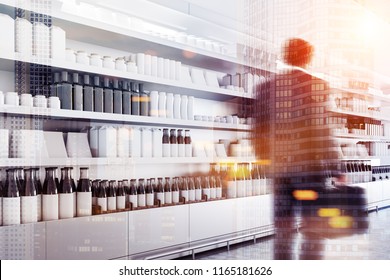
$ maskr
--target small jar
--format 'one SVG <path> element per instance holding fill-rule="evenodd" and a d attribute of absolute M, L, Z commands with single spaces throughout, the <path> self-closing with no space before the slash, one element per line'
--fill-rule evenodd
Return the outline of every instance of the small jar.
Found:
<path fill-rule="evenodd" d="M 33 99 L 31 94 L 26 93 L 22 93 L 20 96 L 20 105 L 23 106 L 32 107 L 33 105 Z"/>
<path fill-rule="evenodd" d="M 127 72 L 133 73 L 137 73 L 138 70 L 135 62 L 131 61 L 128 61 L 126 64 Z"/>
<path fill-rule="evenodd" d="M 104 56 L 103 59 L 103 67 L 106 68 L 111 69 L 115 69 L 115 63 L 112 57 L 110 56 Z"/>
<path fill-rule="evenodd" d="M 90 65 L 92 66 L 103 67 L 103 63 L 102 56 L 98 54 L 94 53 L 92 53 L 90 57 Z"/>
<path fill-rule="evenodd" d="M 127 69 L 127 68 L 124 57 L 118 57 L 115 61 L 115 69 L 121 71 L 126 71 Z"/>
<path fill-rule="evenodd" d="M 47 101 L 47 104 L 48 108 L 56 109 L 60 109 L 60 101 L 59 97 L 55 96 L 50 96 Z"/>
<path fill-rule="evenodd" d="M 18 106 L 19 104 L 19 97 L 17 93 L 18 92 L 6 92 L 4 96 L 5 104 L 7 105 Z"/>
<path fill-rule="evenodd" d="M 90 58 L 87 52 L 83 51 L 78 51 L 76 55 L 76 62 L 80 64 L 86 65 L 90 65 Z"/>
<path fill-rule="evenodd" d="M 43 95 L 35 95 L 33 99 L 33 103 L 34 107 L 47 108 L 47 101 L 45 96 Z"/>
<path fill-rule="evenodd" d="M 77 63 L 76 62 L 76 55 L 74 50 L 69 48 L 67 48 L 65 52 L 65 57 L 66 61 L 71 62 Z"/>

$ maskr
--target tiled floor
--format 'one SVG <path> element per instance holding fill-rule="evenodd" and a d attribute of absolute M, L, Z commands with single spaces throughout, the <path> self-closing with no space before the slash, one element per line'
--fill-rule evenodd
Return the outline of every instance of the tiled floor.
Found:
<path fill-rule="evenodd" d="M 303 229 L 298 232 L 293 232 L 286 238 L 281 239 L 278 245 L 278 238 L 274 236 L 259 239 L 255 245 L 252 241 L 231 246 L 229 251 L 225 248 L 196 254 L 196 259 L 207 260 L 252 260 L 261 259 L 265 260 L 282 259 L 360 259 L 378 260 L 390 259 L 390 208 L 383 209 L 378 212 L 372 212 L 368 215 L 369 225 L 369 229 L 362 232 L 349 232 L 342 234 L 330 235 L 326 232 L 311 229 L 307 230 Z M 282 254 L 279 254 L 275 248 L 281 248 Z"/>

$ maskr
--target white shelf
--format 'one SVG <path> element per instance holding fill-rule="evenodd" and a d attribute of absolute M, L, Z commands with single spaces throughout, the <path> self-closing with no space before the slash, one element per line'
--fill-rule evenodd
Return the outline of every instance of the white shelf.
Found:
<path fill-rule="evenodd" d="M 390 115 L 385 115 L 384 113 L 376 112 L 367 113 L 363 112 L 357 112 L 346 110 L 341 109 L 337 108 L 329 108 L 328 111 L 335 113 L 347 115 L 362 117 L 369 118 L 373 119 L 386 121 L 390 121 Z"/>
<path fill-rule="evenodd" d="M 201 157 L 185 157 L 165 158 L 162 157 L 158 158 L 0 158 L 0 168 L 9 167 L 30 167 L 39 166 L 43 167 L 74 166 L 103 166 L 108 165 L 123 166 L 142 165 L 165 164 L 208 164 L 218 162 L 253 162 L 256 160 L 251 157 L 231 157 L 223 158 Z"/>
<path fill-rule="evenodd" d="M 3 105 L 0 108 L 0 114 L 7 115 L 38 117 L 53 119 L 85 120 L 91 121 L 104 122 L 123 124 L 127 124 L 151 126 L 172 127 L 188 128 L 209 129 L 244 131 L 251 131 L 251 125 L 210 122 L 190 120 L 186 120 L 165 118 L 117 114 L 109 113 L 93 112 L 70 110 L 33 107 Z"/>
<path fill-rule="evenodd" d="M 369 141 L 373 142 L 384 141 L 390 141 L 390 138 L 383 136 L 382 136 L 362 135 L 346 133 L 334 133 L 333 135 L 337 138 L 341 138 L 345 140 L 345 139 L 349 139 L 352 141 Z"/>
<path fill-rule="evenodd" d="M 390 105 L 390 97 L 389 95 L 379 94 L 381 93 L 370 92 L 370 90 L 366 90 L 360 89 L 362 90 L 357 89 L 341 88 L 332 88 L 331 94 L 335 94 L 337 93 L 346 95 L 349 94 L 355 97 L 358 96 L 363 97 L 363 98 L 372 100 L 384 102 L 385 104 Z"/>

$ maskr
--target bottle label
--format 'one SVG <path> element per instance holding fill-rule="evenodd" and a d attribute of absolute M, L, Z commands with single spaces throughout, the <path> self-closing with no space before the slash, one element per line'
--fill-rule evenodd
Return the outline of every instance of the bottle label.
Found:
<path fill-rule="evenodd" d="M 42 221 L 58 220 L 59 216 L 58 201 L 58 194 L 44 195 L 46 194 L 42 195 Z"/>
<path fill-rule="evenodd" d="M 92 215 L 92 192 L 77 192 L 77 200 L 76 204 L 77 208 L 77 217 L 88 216 Z"/>
<path fill-rule="evenodd" d="M 195 189 L 195 200 L 201 200 L 202 198 L 202 190 L 200 189 Z"/>
<path fill-rule="evenodd" d="M 126 207 L 125 208 L 126 201 L 126 197 L 124 196 L 117 196 L 116 199 L 117 209 L 125 209 Z"/>
<path fill-rule="evenodd" d="M 189 193 L 189 195 L 188 200 L 191 201 L 195 201 L 195 190 L 193 189 L 188 191 Z"/>
<path fill-rule="evenodd" d="M 189 191 L 187 190 L 182 190 L 181 193 L 181 198 L 182 196 L 185 200 L 185 202 L 188 202 L 189 200 Z"/>
<path fill-rule="evenodd" d="M 173 191 L 172 194 L 172 202 L 175 203 L 179 203 L 179 191 Z"/>
<path fill-rule="evenodd" d="M 172 202 L 172 193 L 170 192 L 165 192 L 165 203 L 167 204 L 171 204 Z"/>
<path fill-rule="evenodd" d="M 147 206 L 153 206 L 154 204 L 154 196 L 153 192 L 152 194 L 147 193 L 149 194 L 146 194 L 146 202 Z"/>
<path fill-rule="evenodd" d="M 106 197 L 102 198 L 99 198 L 98 196 L 97 201 L 97 205 L 101 207 L 101 211 L 105 211 L 103 212 L 107 211 L 107 199 Z"/>
<path fill-rule="evenodd" d="M 178 144 L 170 144 L 171 153 L 171 157 L 177 157 L 178 155 Z"/>
<path fill-rule="evenodd" d="M 138 199 L 137 195 L 129 195 L 129 202 L 132 203 L 133 207 L 133 208 L 137 208 L 138 206 Z"/>
<path fill-rule="evenodd" d="M 141 207 L 145 207 L 146 205 L 146 198 L 145 194 L 139 194 L 138 197 L 138 206 Z"/>
<path fill-rule="evenodd" d="M 212 198 L 210 196 L 210 188 L 206 188 L 202 189 L 202 194 L 208 197 L 206 198 L 208 199 Z"/>
<path fill-rule="evenodd" d="M 216 188 L 211 188 L 210 191 L 210 197 L 211 199 L 215 199 L 216 197 Z"/>
<path fill-rule="evenodd" d="M 165 204 L 165 194 L 162 192 L 158 192 L 156 197 L 157 197 L 158 200 L 160 200 L 161 205 Z"/>
<path fill-rule="evenodd" d="M 236 181 L 228 181 L 227 186 L 227 198 L 236 198 L 237 196 L 237 188 Z"/>
<path fill-rule="evenodd" d="M 257 195 L 256 196 L 261 194 L 261 180 L 259 179 L 254 179 L 252 180 L 253 188 L 253 195 Z"/>
<path fill-rule="evenodd" d="M 42 221 L 42 195 L 40 194 L 38 195 L 37 196 L 37 221 Z"/>
<path fill-rule="evenodd" d="M 216 198 L 222 198 L 222 189 L 223 188 L 220 187 L 216 188 Z"/>
<path fill-rule="evenodd" d="M 20 197 L 5 197 L 4 196 L 2 205 L 3 207 L 3 224 L 4 226 L 9 225 L 21 224 L 20 211 Z"/>
<path fill-rule="evenodd" d="M 170 157 L 171 155 L 170 144 L 162 144 L 163 148 L 163 157 Z"/>
<path fill-rule="evenodd" d="M 178 156 L 181 157 L 185 157 L 185 144 L 178 144 Z"/>
<path fill-rule="evenodd" d="M 252 191 L 252 187 L 253 181 L 251 180 L 246 180 L 245 184 L 246 186 L 246 196 L 251 196 L 253 195 Z"/>
<path fill-rule="evenodd" d="M 246 195 L 246 185 L 244 180 L 239 180 L 236 182 L 237 192 L 236 191 L 237 196 L 235 197 L 245 197 Z"/>
<path fill-rule="evenodd" d="M 37 222 L 37 197 L 35 196 L 22 196 L 21 199 L 21 222 L 22 224 L 29 223 Z"/>
<path fill-rule="evenodd" d="M 192 144 L 185 144 L 185 157 L 192 157 Z"/>
<path fill-rule="evenodd" d="M 73 193 L 60 193 L 59 196 L 59 219 L 63 219 L 75 217 L 73 216 L 73 212 L 74 198 Z"/>
<path fill-rule="evenodd" d="M 112 211 L 112 210 L 116 210 L 117 208 L 116 201 L 116 197 L 107 197 L 107 210 Z"/>

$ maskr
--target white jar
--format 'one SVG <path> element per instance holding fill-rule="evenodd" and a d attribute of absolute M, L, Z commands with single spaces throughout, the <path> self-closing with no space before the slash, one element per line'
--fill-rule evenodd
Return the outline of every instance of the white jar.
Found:
<path fill-rule="evenodd" d="M 181 111 L 180 107 L 181 103 L 181 98 L 180 94 L 175 94 L 174 96 L 173 113 L 173 117 L 176 119 L 181 119 Z"/>
<path fill-rule="evenodd" d="M 166 79 L 170 79 L 170 60 L 168 59 L 164 59 L 164 63 L 163 78 Z"/>
<path fill-rule="evenodd" d="M 86 65 L 90 65 L 90 58 L 87 52 L 83 51 L 77 51 L 76 58 L 76 62 L 80 64 Z"/>
<path fill-rule="evenodd" d="M 188 98 L 187 109 L 187 119 L 190 120 L 194 120 L 194 106 L 195 98 L 193 96 L 189 96 Z"/>
<path fill-rule="evenodd" d="M 47 101 L 45 96 L 43 95 L 35 95 L 33 99 L 33 103 L 34 107 L 47 108 Z"/>
<path fill-rule="evenodd" d="M 33 100 L 32 95 L 27 93 L 24 93 L 20 95 L 20 104 L 21 106 L 32 107 L 33 105 Z"/>
<path fill-rule="evenodd" d="M 150 76 L 152 71 L 151 56 L 152 55 L 146 54 L 145 53 L 144 60 L 144 74 Z"/>
<path fill-rule="evenodd" d="M 106 68 L 111 69 L 115 69 L 115 63 L 112 57 L 110 56 L 104 56 L 103 59 L 103 67 Z"/>
<path fill-rule="evenodd" d="M 181 119 L 186 120 L 188 117 L 188 96 L 186 95 L 182 95 L 181 98 L 180 111 Z"/>
<path fill-rule="evenodd" d="M 103 67 L 103 63 L 102 56 L 98 54 L 94 53 L 92 53 L 90 57 L 90 65 L 92 66 Z"/>
<path fill-rule="evenodd" d="M 151 56 L 151 76 L 156 77 L 157 77 L 158 67 L 158 60 L 157 56 Z"/>
<path fill-rule="evenodd" d="M 128 61 L 126 64 L 127 72 L 133 73 L 137 73 L 138 70 L 135 62 L 131 61 Z"/>
<path fill-rule="evenodd" d="M 5 94 L 5 98 L 4 98 L 6 106 L 7 105 L 18 106 L 19 104 L 19 97 L 17 93 L 18 92 L 8 92 L 6 93 Z"/>
<path fill-rule="evenodd" d="M 158 57 L 157 60 L 157 77 L 162 78 L 164 78 L 164 58 Z"/>
<path fill-rule="evenodd" d="M 67 48 L 65 52 L 65 57 L 66 61 L 76 63 L 76 55 L 74 50 L 69 48 Z"/>
<path fill-rule="evenodd" d="M 124 57 L 118 57 L 115 61 L 115 69 L 121 71 L 126 71 L 127 69 L 126 63 L 125 62 Z"/>
<path fill-rule="evenodd" d="M 47 104 L 48 108 L 56 109 L 60 109 L 60 101 L 59 97 L 55 96 L 50 96 L 48 99 L 48 100 Z"/>
<path fill-rule="evenodd" d="M 141 75 L 145 74 L 145 54 L 143 53 L 137 53 L 136 57 L 136 61 L 138 70 L 138 74 L 143 74 Z"/>
<path fill-rule="evenodd" d="M 161 92 L 159 93 L 158 102 L 158 116 L 164 118 L 166 117 L 166 94 L 165 92 Z"/>
<path fill-rule="evenodd" d="M 174 99 L 173 93 L 167 93 L 166 96 L 166 117 L 169 118 L 173 118 Z"/>

